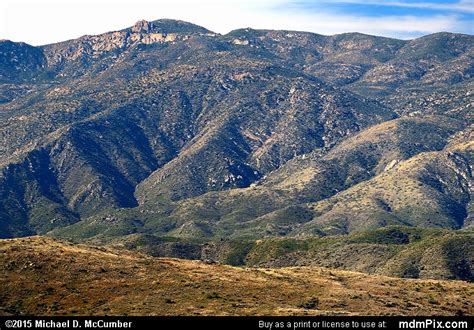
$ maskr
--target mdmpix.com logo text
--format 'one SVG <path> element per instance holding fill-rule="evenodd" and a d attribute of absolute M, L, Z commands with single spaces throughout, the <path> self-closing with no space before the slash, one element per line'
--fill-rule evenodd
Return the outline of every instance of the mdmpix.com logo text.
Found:
<path fill-rule="evenodd" d="M 410 321 L 399 321 L 399 328 L 402 329 L 468 329 L 468 321 L 456 321 L 438 320 L 434 319 L 418 320 L 414 319 Z"/>

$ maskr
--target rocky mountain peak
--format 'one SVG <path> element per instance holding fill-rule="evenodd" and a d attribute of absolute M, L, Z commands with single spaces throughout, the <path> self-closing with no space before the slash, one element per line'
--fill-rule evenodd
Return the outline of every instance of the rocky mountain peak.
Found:
<path fill-rule="evenodd" d="M 150 32 L 153 28 L 153 23 L 149 22 L 145 20 L 139 20 L 133 25 L 131 29 L 133 33 L 146 33 Z"/>

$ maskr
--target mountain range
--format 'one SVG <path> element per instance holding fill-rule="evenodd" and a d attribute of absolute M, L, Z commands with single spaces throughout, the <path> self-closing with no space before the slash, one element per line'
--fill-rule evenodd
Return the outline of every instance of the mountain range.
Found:
<path fill-rule="evenodd" d="M 223 260 L 238 260 L 237 264 L 306 265 L 324 257 L 308 257 L 308 241 L 338 242 L 331 251 L 341 267 L 398 276 L 473 279 L 472 231 L 474 227 L 473 181 L 474 139 L 474 36 L 442 32 L 407 41 L 354 33 L 325 36 L 307 32 L 241 29 L 222 35 L 190 23 L 165 19 L 149 22 L 143 20 L 126 29 L 37 47 L 5 40 L 0 41 L 0 238 L 9 238 L 40 234 L 82 242 L 104 243 L 126 246 L 158 255 Z M 421 270 L 430 261 L 403 257 L 414 265 L 407 271 L 385 265 L 364 265 L 343 261 L 355 253 L 345 244 L 361 235 L 378 236 L 386 228 L 411 242 L 435 237 L 452 248 L 432 247 L 439 258 L 456 260 L 441 271 Z M 285 261 L 255 256 L 256 242 L 263 240 L 271 244 L 302 244 L 305 250 Z M 383 244 L 370 241 L 382 255 L 392 258 Z M 203 253 L 210 245 L 221 250 L 212 254 Z M 462 239 L 462 249 L 451 242 Z M 231 255 L 227 246 L 239 246 Z"/>

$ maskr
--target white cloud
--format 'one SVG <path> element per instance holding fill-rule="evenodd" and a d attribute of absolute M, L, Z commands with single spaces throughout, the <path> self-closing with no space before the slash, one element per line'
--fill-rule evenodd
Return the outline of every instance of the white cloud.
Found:
<path fill-rule="evenodd" d="M 161 18 L 171 18 L 189 21 L 220 33 L 226 33 L 233 29 L 247 27 L 273 29 L 302 30 L 325 34 L 330 34 L 355 31 L 371 34 L 409 38 L 415 36 L 441 31 L 451 31 L 455 32 L 466 31 L 472 33 L 472 22 L 466 22 L 453 13 L 444 15 L 420 17 L 410 16 L 371 17 L 339 14 L 311 13 L 297 10 L 283 9 L 289 0 L 204 0 L 199 2 L 187 0 L 141 0 L 137 1 L 127 0 L 48 0 L 44 1 L 26 0 L 0 0 L 0 37 L 17 41 L 23 41 L 36 45 L 60 41 L 81 36 L 85 34 L 96 34 L 129 26 L 139 19 L 155 20 Z"/>
<path fill-rule="evenodd" d="M 455 3 L 445 3 L 423 2 L 424 1 L 416 2 L 411 2 L 383 0 L 376 1 L 370 0 L 324 0 L 319 2 L 336 3 L 348 3 L 368 5 L 390 6 L 399 7 L 440 10 L 455 11 L 470 13 L 474 13 L 474 0 L 462 0 Z"/>
<path fill-rule="evenodd" d="M 401 16 L 368 17 L 348 15 L 318 14 L 300 13 L 290 14 L 275 13 L 264 17 L 248 17 L 249 21 L 247 25 L 259 28 L 282 29 L 290 29 L 304 31 L 310 31 L 322 34 L 331 34 L 347 32 L 360 32 L 370 34 L 409 38 L 421 35 L 443 31 L 456 31 L 470 27 L 468 22 L 460 22 L 456 16 L 452 15 L 442 15 L 431 17 Z"/>

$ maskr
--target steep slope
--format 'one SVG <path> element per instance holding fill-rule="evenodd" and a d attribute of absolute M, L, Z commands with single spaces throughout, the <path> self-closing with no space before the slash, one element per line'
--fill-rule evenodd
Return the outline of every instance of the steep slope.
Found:
<path fill-rule="evenodd" d="M 300 84 L 297 78 L 287 77 L 288 72 L 264 74 L 264 69 L 253 74 L 262 79 L 249 84 L 236 82 L 235 91 L 227 93 L 220 87 L 230 68 L 222 67 L 209 71 L 187 67 L 173 68 L 161 84 L 163 76 L 150 74 L 137 82 L 140 92 L 130 92 L 136 85 L 132 83 L 118 98 L 129 96 L 127 105 L 105 107 L 106 100 L 98 101 L 92 111 L 85 109 L 79 98 L 71 116 L 74 122 L 49 134 L 46 138 L 39 136 L 35 146 L 22 133 L 32 134 L 29 130 L 21 130 L 18 141 L 29 141 L 28 145 L 12 156 L 16 160 L 3 168 L 3 194 L 13 197 L 12 190 L 19 191 L 12 177 L 31 177 L 32 182 L 45 175 L 41 167 L 51 167 L 49 184 L 63 197 L 63 202 L 72 212 L 87 215 L 98 210 L 115 206 L 123 207 L 136 205 L 133 194 L 135 185 L 156 169 L 168 162 L 178 153 L 177 158 L 142 184 L 144 188 L 150 181 L 154 185 L 163 172 L 168 177 L 160 189 L 156 188 L 150 193 L 160 194 L 172 188 L 168 195 L 174 198 L 188 197 L 208 191 L 248 185 L 264 173 L 299 153 L 325 146 L 324 137 L 329 145 L 376 121 L 382 121 L 393 116 L 390 111 L 310 80 Z M 279 83 L 283 85 L 302 84 L 302 91 L 313 104 L 310 109 L 306 103 L 293 103 L 289 109 L 282 105 L 269 103 L 264 92 L 260 103 L 253 99 L 242 99 L 243 95 L 253 95 L 272 88 Z M 49 119 L 45 115 L 29 116 L 22 122 L 12 117 L 2 134 L 18 133 L 17 127 L 59 124 L 52 118 L 62 114 L 61 107 L 53 108 Z M 36 205 L 20 190 L 16 200 L 3 207 L 11 214 L 22 214 L 25 223 Z M 288 122 L 293 124 L 295 134 L 286 138 L 282 130 Z M 248 121 L 248 114 L 259 118 L 273 112 L 276 118 Z M 43 151 L 38 163 L 31 160 L 40 147 Z M 307 117 L 309 121 L 295 120 L 295 111 Z M 272 124 L 282 129 L 275 132 L 270 130 Z M 80 119 L 82 115 L 91 112 L 90 118 Z M 22 185 L 29 186 L 31 180 L 22 180 Z M 262 135 L 256 142 L 253 137 L 254 133 Z M 284 89 L 273 96 L 289 93 Z M 92 103 L 89 93 L 84 102 Z M 320 95 L 331 95 L 328 101 Z M 186 81 L 186 89 L 178 88 Z M 205 152 L 213 152 L 202 160 Z M 234 103 L 239 96 L 243 103 Z M 33 187 L 37 193 L 51 199 Z M 104 96 L 101 91 L 93 97 Z M 139 190 L 136 196 L 146 195 Z M 261 159 L 252 159 L 258 153 Z M 50 219 L 52 215 L 40 214 Z M 278 144 L 278 149 L 270 147 Z M 313 121 L 315 126 L 307 125 Z"/>
<path fill-rule="evenodd" d="M 310 74 L 318 77 L 330 83 L 338 85 L 345 85 L 356 81 L 372 68 L 394 57 L 396 53 L 407 42 L 400 40 L 373 36 L 356 33 L 350 33 L 331 36 L 326 36 L 305 32 L 265 30 L 240 29 L 235 30 L 224 36 L 229 42 L 246 47 L 262 48 L 282 58 L 285 62 Z"/>
<path fill-rule="evenodd" d="M 426 117 L 398 119 L 374 126 L 347 139 L 322 156 L 319 152 L 294 158 L 252 187 L 221 192 L 214 192 L 177 202 L 172 202 L 165 198 L 151 199 L 132 209 L 106 212 L 82 221 L 54 234 L 70 238 L 85 238 L 124 235 L 137 232 L 186 238 L 196 238 L 229 237 L 255 239 L 271 236 L 283 236 L 298 233 L 312 235 L 344 233 L 392 224 L 404 224 L 456 228 L 470 224 L 464 219 L 468 214 L 471 193 L 468 187 L 472 178 L 470 148 L 460 148 L 460 154 L 449 155 L 453 144 L 463 145 L 471 140 L 472 128 L 461 131 L 464 126 L 462 122 L 444 117 Z M 411 213 L 398 214 L 385 199 L 384 194 L 396 196 L 401 208 L 410 204 L 423 203 Z M 432 160 L 431 175 L 420 175 Z M 427 214 L 419 214 L 414 211 L 422 209 Z M 354 202 L 354 208 L 348 208 L 350 202 Z M 355 207 L 366 203 L 367 207 Z M 399 173 L 398 167 L 406 169 Z M 421 195 L 412 195 L 417 190 Z M 348 221 L 355 222 L 349 227 Z"/>
<path fill-rule="evenodd" d="M 47 61 L 41 50 L 37 48 L 24 43 L 18 43 L 7 40 L 0 40 L 0 83 L 18 83 L 30 81 L 32 79 L 43 71 L 47 63 Z"/>
<path fill-rule="evenodd" d="M 277 168 L 290 159 L 300 154 L 323 148 L 329 149 L 339 141 L 372 124 L 392 118 L 394 114 L 374 103 L 368 102 L 327 86 L 316 80 L 307 79 L 303 76 L 293 76 L 294 72 L 272 68 L 264 68 L 263 70 L 235 73 L 230 81 L 226 76 L 229 91 L 216 106 L 217 113 L 210 124 L 211 128 L 198 135 L 186 145 L 178 156 L 171 162 L 145 180 L 137 189 L 137 195 L 142 201 L 155 199 L 157 194 L 165 193 L 173 199 L 196 196 L 211 190 L 218 190 L 229 187 L 245 187 L 266 173 Z M 251 81 L 240 81 L 242 75 Z M 222 78 L 217 74 L 217 79 Z"/>
<path fill-rule="evenodd" d="M 471 298 L 474 293 L 472 284 L 458 281 L 406 280 L 344 271 L 305 267 L 276 269 L 254 268 L 246 269 L 186 260 L 153 258 L 118 250 L 71 245 L 39 237 L 0 241 L 0 282 L 2 286 L 0 314 L 5 315 L 242 315 L 420 315 L 471 315 L 474 311 L 474 306 Z"/>
<path fill-rule="evenodd" d="M 398 92 L 384 98 L 378 100 L 390 108 L 395 109 L 400 116 L 418 116 L 422 114 L 426 115 L 433 114 L 445 115 L 455 118 L 463 119 L 472 124 L 474 120 L 473 112 L 474 96 L 473 90 L 474 82 L 472 79 L 464 83 L 460 83 L 453 86 L 432 87 L 428 88 L 419 88 L 415 87 L 404 90 L 399 90 Z"/>
<path fill-rule="evenodd" d="M 319 202 L 310 206 L 315 215 L 314 219 L 297 230 L 301 233 L 308 234 L 312 232 L 345 233 L 383 226 L 390 224 L 407 224 L 424 227 L 433 226 L 437 227 L 460 228 L 464 225 L 472 195 L 472 175 L 471 168 L 474 146 L 472 141 L 462 144 L 451 146 L 440 152 L 434 152 L 422 153 L 410 159 L 399 164 L 391 170 L 385 172 L 371 180 L 361 183 L 327 200 Z"/>
<path fill-rule="evenodd" d="M 172 220 L 210 223 L 218 228 L 215 235 L 243 235 L 257 238 L 272 235 L 286 235 L 295 228 L 313 219 L 312 224 L 318 223 L 328 216 L 342 226 L 338 229 L 318 225 L 309 232 L 309 224 L 302 227 L 300 231 L 315 235 L 366 229 L 372 226 L 381 226 L 391 223 L 457 228 L 463 225 L 467 204 L 470 200 L 469 183 L 472 179 L 470 167 L 472 163 L 470 148 L 464 150 L 459 162 L 456 155 L 445 158 L 449 151 L 445 152 L 433 166 L 438 169 L 432 176 L 440 175 L 440 179 L 427 179 L 426 174 L 420 181 L 399 181 L 402 174 L 389 174 L 402 160 L 409 159 L 411 166 L 405 170 L 403 176 L 411 176 L 425 168 L 424 161 L 428 162 L 436 153 L 417 158 L 411 157 L 428 150 L 440 150 L 446 145 L 448 137 L 462 127 L 454 121 L 448 129 L 449 122 L 436 117 L 429 119 L 403 119 L 373 127 L 343 142 L 321 159 L 318 154 L 293 160 L 267 177 L 260 186 L 226 195 L 205 195 L 195 201 L 191 200 L 182 203 L 171 215 Z M 394 214 L 383 210 L 384 201 L 376 198 L 378 192 L 383 195 L 384 190 L 400 199 L 400 206 L 411 203 L 422 203 L 419 208 L 413 207 L 413 213 L 401 214 L 398 219 Z M 424 181 L 432 184 L 419 188 L 424 192 L 416 198 L 408 188 L 413 185 L 424 185 Z M 299 203 L 323 200 L 338 193 L 330 202 L 323 201 L 314 208 Z M 356 222 L 349 228 L 344 227 L 344 219 Z M 331 204 L 339 198 L 353 204 Z M 365 210 L 365 218 L 353 219 Z M 377 182 L 376 187 L 366 192 L 372 182 Z M 418 209 L 425 210 L 426 214 L 415 214 Z M 345 190 L 356 185 L 347 192 L 355 192 L 345 196 Z M 443 193 L 435 193 L 431 189 L 438 189 Z M 431 203 L 439 204 L 436 210 Z M 445 215 L 438 217 L 436 212 L 440 212 Z M 370 223 L 376 219 L 383 222 Z M 445 184 L 435 185 L 440 180 Z M 426 220 L 420 224 L 420 217 Z M 427 171 L 435 171 L 430 167 Z"/>
<path fill-rule="evenodd" d="M 41 49 L 34 47 L 24 43 L 18 43 L 6 40 L 0 40 L 0 104 L 9 102 L 35 88 L 35 84 L 43 78 L 44 72 L 47 65 L 47 61 Z"/>
<path fill-rule="evenodd" d="M 369 71 L 355 84 L 355 88 L 374 90 L 378 93 L 383 92 L 391 92 L 400 87 L 425 86 L 450 85 L 471 79 L 474 73 L 473 58 L 474 46 L 472 35 L 457 35 L 449 33 L 438 33 L 416 39 L 409 42 L 396 52 L 395 56 L 387 62 L 377 66 Z"/>

